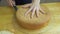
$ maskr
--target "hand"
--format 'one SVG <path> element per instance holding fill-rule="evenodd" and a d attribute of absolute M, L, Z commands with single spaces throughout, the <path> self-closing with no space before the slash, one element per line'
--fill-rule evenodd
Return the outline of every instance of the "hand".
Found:
<path fill-rule="evenodd" d="M 15 1 L 11 0 L 7 0 L 7 1 L 9 5 L 9 6 L 13 7 L 14 4 L 15 6 Z"/>
<path fill-rule="evenodd" d="M 28 4 L 24 5 L 21 7 L 26 8 L 30 7 L 30 8 L 25 14 L 26 17 L 28 13 L 32 12 L 31 18 L 33 18 L 33 17 L 36 11 L 36 16 L 38 17 L 40 12 L 40 14 L 42 14 L 46 13 L 44 11 L 40 6 L 40 4 L 38 5 L 33 5 L 35 4 L 31 5 L 33 4 Z"/>
<path fill-rule="evenodd" d="M 25 17 L 26 15 L 27 17 L 28 13 L 32 12 L 31 18 L 33 18 L 33 17 L 36 11 L 36 16 L 39 17 L 39 13 L 42 14 L 46 13 L 44 11 L 44 9 L 43 11 L 41 7 L 40 6 L 40 0 L 36 1 L 38 0 L 34 0 L 34 3 L 30 4 L 27 4 L 22 7 L 26 7 L 24 8 L 29 7 L 31 8 L 25 13 Z"/>

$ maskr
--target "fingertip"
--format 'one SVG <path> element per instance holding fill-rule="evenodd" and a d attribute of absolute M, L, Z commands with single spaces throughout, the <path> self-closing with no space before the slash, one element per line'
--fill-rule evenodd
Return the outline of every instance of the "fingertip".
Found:
<path fill-rule="evenodd" d="M 33 16 L 30 17 L 33 18 Z"/>
<path fill-rule="evenodd" d="M 24 15 L 25 16 L 27 16 L 26 12 Z"/>
<path fill-rule="evenodd" d="M 38 18 L 39 16 L 40 15 L 35 16 Z"/>

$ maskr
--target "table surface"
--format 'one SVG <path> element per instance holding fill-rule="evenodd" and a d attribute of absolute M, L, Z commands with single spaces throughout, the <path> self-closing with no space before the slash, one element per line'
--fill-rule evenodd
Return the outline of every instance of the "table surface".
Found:
<path fill-rule="evenodd" d="M 4 6 L 5 7 L 0 7 L 0 32 L 3 31 L 9 31 L 14 33 L 15 34 L 60 34 L 60 3 L 43 3 L 45 4 L 40 4 L 48 8 L 47 11 L 48 9 L 51 13 L 51 18 L 48 24 L 48 25 L 41 29 L 37 30 L 27 30 L 23 28 L 20 27 L 15 20 L 14 17 L 13 12 L 14 14 L 14 9 L 13 8 Z M 18 8 L 20 8 L 19 5 Z"/>

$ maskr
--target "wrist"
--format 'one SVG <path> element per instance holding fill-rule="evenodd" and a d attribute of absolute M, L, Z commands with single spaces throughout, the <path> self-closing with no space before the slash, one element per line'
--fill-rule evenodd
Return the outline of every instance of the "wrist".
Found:
<path fill-rule="evenodd" d="M 39 5 L 40 4 L 40 0 L 33 0 L 33 4 L 35 5 Z"/>
<path fill-rule="evenodd" d="M 33 0 L 33 3 L 40 3 L 40 0 Z"/>

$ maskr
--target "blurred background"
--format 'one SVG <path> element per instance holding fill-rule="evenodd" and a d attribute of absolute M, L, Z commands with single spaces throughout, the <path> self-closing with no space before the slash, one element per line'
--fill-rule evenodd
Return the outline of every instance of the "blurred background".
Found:
<path fill-rule="evenodd" d="M 60 0 L 41 0 L 41 3 L 45 3 L 56 2 L 60 2 Z M 8 6 L 8 4 L 6 0 L 0 0 L 0 6 Z"/>

